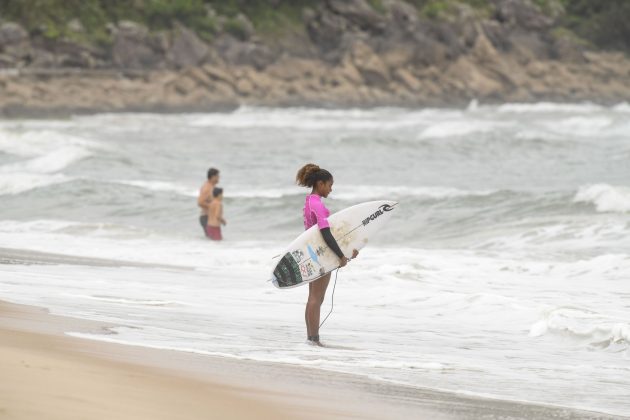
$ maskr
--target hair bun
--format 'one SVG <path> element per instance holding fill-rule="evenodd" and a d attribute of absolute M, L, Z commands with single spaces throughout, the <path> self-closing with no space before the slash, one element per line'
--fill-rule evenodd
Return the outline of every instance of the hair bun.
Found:
<path fill-rule="evenodd" d="M 303 166 L 298 172 L 296 176 L 296 180 L 297 184 L 303 186 L 307 187 L 311 187 L 315 185 L 319 181 L 324 181 L 332 178 L 332 176 L 327 170 L 320 168 L 317 164 L 310 163 Z"/>

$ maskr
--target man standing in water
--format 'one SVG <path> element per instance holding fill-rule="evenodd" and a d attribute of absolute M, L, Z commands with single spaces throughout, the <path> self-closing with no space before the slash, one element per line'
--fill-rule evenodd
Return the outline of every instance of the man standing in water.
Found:
<path fill-rule="evenodd" d="M 207 179 L 200 189 L 199 196 L 197 202 L 198 205 L 201 209 L 201 214 L 199 220 L 205 235 L 207 236 L 207 227 L 209 207 L 213 197 L 213 192 L 219 181 L 219 170 L 215 168 L 210 168 L 207 173 Z"/>

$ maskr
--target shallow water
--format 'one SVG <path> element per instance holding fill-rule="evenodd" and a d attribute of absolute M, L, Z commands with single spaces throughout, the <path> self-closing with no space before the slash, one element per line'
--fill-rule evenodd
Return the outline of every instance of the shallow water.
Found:
<path fill-rule="evenodd" d="M 353 373 L 411 385 L 629 414 L 630 349 L 630 105 L 608 108 L 587 104 L 472 105 L 467 109 L 404 109 L 344 110 L 243 108 L 228 114 L 106 114 L 62 120 L 0 120 L 0 247 L 180 266 L 187 269 L 0 264 L 0 299 L 49 307 L 56 312 L 123 324 L 109 340 L 258 360 L 277 361 Z M 333 313 L 320 333 L 331 347 L 320 351 L 304 344 L 303 314 L 306 288 L 278 291 L 268 281 L 273 256 L 302 231 L 301 208 L 305 191 L 292 183 L 298 167 L 312 160 L 335 173 L 335 185 L 327 204 L 332 211 L 370 199 L 398 199 L 401 208 L 388 227 L 348 268 L 339 272 Z M 222 244 L 208 243 L 202 236 L 194 199 L 209 166 L 221 167 L 227 223 Z M 330 309 L 330 293 L 322 312 Z"/>

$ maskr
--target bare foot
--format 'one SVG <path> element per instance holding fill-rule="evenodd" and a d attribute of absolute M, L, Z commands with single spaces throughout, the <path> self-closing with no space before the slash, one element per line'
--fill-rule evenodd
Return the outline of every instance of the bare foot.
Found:
<path fill-rule="evenodd" d="M 321 342 L 317 340 L 318 341 L 311 340 L 307 340 L 307 344 L 311 345 L 312 346 L 325 347 Z"/>

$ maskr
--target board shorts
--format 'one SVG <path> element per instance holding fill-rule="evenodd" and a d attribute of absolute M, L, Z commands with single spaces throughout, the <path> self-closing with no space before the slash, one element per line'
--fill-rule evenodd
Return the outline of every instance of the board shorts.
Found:
<path fill-rule="evenodd" d="M 199 221 L 204 232 L 204 234 L 206 233 L 206 229 L 208 218 L 208 216 L 206 215 L 202 215 L 199 217 Z"/>
<path fill-rule="evenodd" d="M 206 226 L 205 232 L 207 237 L 213 240 L 222 240 L 221 226 Z"/>

